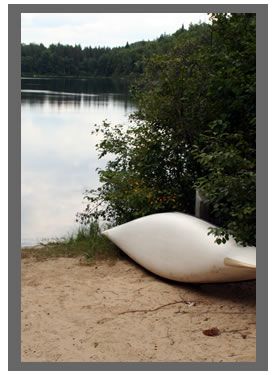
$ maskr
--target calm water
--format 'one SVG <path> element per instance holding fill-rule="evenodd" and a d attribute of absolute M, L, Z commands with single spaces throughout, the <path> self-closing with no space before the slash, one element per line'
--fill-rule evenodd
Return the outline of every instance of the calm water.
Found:
<path fill-rule="evenodd" d="M 113 123 L 124 123 L 127 127 L 129 114 L 136 109 L 129 99 L 126 84 L 122 82 L 104 79 L 22 79 L 21 92 L 21 126 L 22 130 L 21 143 L 22 147 L 21 164 L 21 195 L 22 199 L 21 238 L 22 246 L 35 244 L 42 240 L 64 236 L 76 229 L 75 214 L 84 208 L 83 193 L 85 189 L 98 187 L 98 179 L 96 168 L 105 166 L 106 160 L 98 160 L 95 145 L 99 139 L 91 134 L 93 124 L 100 123 L 106 119 Z"/>

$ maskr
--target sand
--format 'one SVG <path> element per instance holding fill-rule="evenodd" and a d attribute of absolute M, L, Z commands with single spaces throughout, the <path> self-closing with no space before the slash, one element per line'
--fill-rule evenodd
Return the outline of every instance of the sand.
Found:
<path fill-rule="evenodd" d="M 80 258 L 62 258 L 37 261 L 33 258 L 24 258 L 22 262 L 22 301 L 21 314 L 22 318 L 21 353 L 22 362 L 142 362 L 159 362 L 163 361 L 188 362 L 251 362 L 256 360 L 256 329 L 255 282 L 230 283 L 226 284 L 190 285 L 168 281 L 155 276 L 127 259 L 110 264 L 105 261 L 97 261 L 94 265 L 84 266 Z"/>

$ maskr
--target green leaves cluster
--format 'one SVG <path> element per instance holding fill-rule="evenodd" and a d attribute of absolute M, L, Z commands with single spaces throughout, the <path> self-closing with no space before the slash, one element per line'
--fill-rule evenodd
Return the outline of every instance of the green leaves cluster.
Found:
<path fill-rule="evenodd" d="M 209 129 L 200 137 L 200 146 L 194 146 L 193 154 L 195 158 L 203 168 L 203 172 L 197 180 L 195 185 L 207 199 L 212 216 L 214 222 L 223 228 L 210 231 L 217 236 L 216 242 L 220 243 L 225 242 L 228 238 L 228 234 L 233 235 L 237 241 L 246 244 L 256 244 L 256 235 L 255 221 L 256 209 L 255 205 L 256 201 L 256 191 L 255 187 L 256 171 L 255 149 L 248 143 L 246 135 L 241 132 L 232 133 L 226 131 L 227 125 L 218 121 L 211 124 Z"/>
<path fill-rule="evenodd" d="M 119 125 L 112 125 L 106 122 L 94 128 L 93 134 L 98 132 L 100 140 L 97 146 L 98 152 L 100 158 L 109 153 L 111 158 L 105 169 L 99 171 L 101 187 L 95 190 L 87 191 L 85 197 L 89 202 L 85 211 L 79 215 L 79 219 L 85 224 L 89 224 L 92 220 L 101 218 L 114 224 L 120 224 L 151 213 L 178 210 L 191 213 L 194 205 L 194 198 L 192 185 L 193 181 L 190 181 L 190 176 L 184 173 L 186 163 L 182 160 L 182 154 L 174 155 L 174 145 L 171 138 L 163 137 L 163 132 L 157 132 L 152 129 L 147 122 L 133 122 L 131 127 L 127 129 Z"/>
<path fill-rule="evenodd" d="M 178 211 L 194 214 L 195 189 L 197 189 L 206 197 L 213 223 L 218 224 L 220 229 L 213 228 L 209 231 L 215 235 L 217 243 L 225 243 L 231 234 L 239 243 L 254 245 L 255 241 L 256 204 L 255 199 L 256 155 L 255 63 L 256 53 L 256 23 L 255 14 L 211 14 L 211 24 L 192 25 L 188 30 L 181 29 L 165 41 L 165 47 L 144 60 L 143 73 L 133 86 L 132 91 L 138 107 L 137 111 L 132 117 L 133 124 L 129 129 L 104 123 L 94 131 L 101 134 L 98 150 L 101 157 L 112 153 L 112 158 L 104 170 L 99 171 L 102 185 L 100 189 L 89 192 L 86 196 L 90 204 L 80 218 L 84 221 L 100 217 L 118 224 L 155 212 Z"/>
<path fill-rule="evenodd" d="M 213 229 L 217 242 L 226 241 L 231 234 L 239 243 L 256 245 L 256 86 L 256 19 L 255 14 L 218 14 L 212 16 L 213 22 L 211 30 L 212 38 L 210 53 L 207 58 L 211 67 L 211 74 L 208 78 L 208 103 L 212 116 L 204 132 L 200 134 L 193 148 L 193 155 L 201 167 L 201 173 L 196 181 L 195 185 L 207 198 L 214 222 L 220 226 L 221 230 Z"/>

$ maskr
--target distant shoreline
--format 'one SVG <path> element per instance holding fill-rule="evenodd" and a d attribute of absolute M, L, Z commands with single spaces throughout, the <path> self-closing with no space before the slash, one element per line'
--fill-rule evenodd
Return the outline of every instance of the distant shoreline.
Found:
<path fill-rule="evenodd" d="M 66 78 L 71 79 L 101 79 L 120 80 L 126 80 L 124 81 L 130 80 L 130 77 L 128 76 L 90 76 L 82 75 L 78 76 L 58 75 L 36 75 L 38 74 L 30 75 L 26 75 L 22 74 L 21 77 L 21 79 L 51 79 L 49 78 L 64 79 Z"/>

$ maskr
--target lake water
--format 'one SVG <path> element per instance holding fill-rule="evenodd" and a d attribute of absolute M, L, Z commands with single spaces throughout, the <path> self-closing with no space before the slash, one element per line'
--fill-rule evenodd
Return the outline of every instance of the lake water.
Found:
<path fill-rule="evenodd" d="M 98 160 L 95 145 L 99 139 L 90 134 L 94 123 L 100 124 L 104 120 L 114 123 L 128 124 L 128 116 L 136 109 L 129 99 L 126 82 L 107 79 L 29 79 L 22 79 L 21 90 L 21 216 L 21 240 L 22 246 L 38 244 L 42 240 L 54 239 L 72 233 L 78 226 L 75 220 L 75 215 L 85 207 L 83 200 L 83 192 L 88 189 L 97 187 L 99 183 L 96 168 L 105 166 L 106 160 Z"/>

